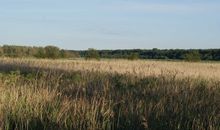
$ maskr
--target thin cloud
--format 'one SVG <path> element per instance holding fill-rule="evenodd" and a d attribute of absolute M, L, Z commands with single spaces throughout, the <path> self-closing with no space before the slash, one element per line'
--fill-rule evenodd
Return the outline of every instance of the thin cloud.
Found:
<path fill-rule="evenodd" d="M 104 7 L 105 9 L 113 11 L 133 12 L 137 12 L 150 13 L 167 13 L 184 12 L 203 12 L 216 11 L 220 11 L 220 4 L 164 4 L 150 3 L 132 2 L 125 2 L 120 4 L 114 5 L 109 5 Z"/>

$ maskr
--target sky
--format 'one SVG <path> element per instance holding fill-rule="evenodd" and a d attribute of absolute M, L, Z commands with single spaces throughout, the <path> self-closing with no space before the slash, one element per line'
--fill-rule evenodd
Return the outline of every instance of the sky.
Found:
<path fill-rule="evenodd" d="M 0 44 L 15 45 L 40 46 L 53 45 L 64 49 L 81 50 L 90 48 L 103 49 L 149 49 L 153 48 L 168 49 L 184 49 L 197 48 L 201 49 L 212 48 L 220 48 L 220 0 L 79 0 L 6 0 L 0 0 Z"/>

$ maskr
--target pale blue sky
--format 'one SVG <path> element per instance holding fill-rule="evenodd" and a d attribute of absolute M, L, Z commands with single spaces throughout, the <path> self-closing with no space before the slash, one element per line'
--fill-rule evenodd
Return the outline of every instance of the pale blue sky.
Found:
<path fill-rule="evenodd" d="M 32 45 L 36 46 L 55 45 L 67 49 L 85 49 L 89 48 L 106 49 L 126 49 L 139 48 L 143 49 L 160 48 L 220 48 L 220 0 L 83 0 L 79 1 L 73 0 L 0 0 L 0 44 Z"/>

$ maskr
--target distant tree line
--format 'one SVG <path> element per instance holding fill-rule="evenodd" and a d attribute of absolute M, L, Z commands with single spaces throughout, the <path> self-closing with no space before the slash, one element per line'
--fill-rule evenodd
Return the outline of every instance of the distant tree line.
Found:
<path fill-rule="evenodd" d="M 4 45 L 0 47 L 0 56 L 3 57 L 15 57 L 13 58 L 22 57 L 27 57 L 44 58 L 49 58 L 53 59 L 62 58 L 74 58 L 79 57 L 79 54 L 76 52 L 74 52 L 66 50 L 61 49 L 55 46 L 37 47 L 18 46 L 11 45 Z"/>
<path fill-rule="evenodd" d="M 2 45 L 4 46 L 0 46 L 0 56 L 3 57 L 26 57 L 45 58 L 49 58 L 53 59 L 62 58 L 77 58 L 81 57 L 87 59 L 96 59 L 107 58 L 112 59 L 110 58 L 119 59 L 127 59 L 131 60 L 144 59 L 155 59 L 176 60 L 197 61 L 203 60 L 218 61 L 220 61 L 220 49 L 187 49 L 189 50 L 181 49 L 158 49 L 156 48 L 147 50 L 145 49 L 120 50 L 98 50 L 90 48 L 91 49 L 81 51 L 67 50 L 61 49 L 55 46 L 37 47 L 20 46 L 10 45 Z"/>
<path fill-rule="evenodd" d="M 187 49 L 189 50 L 181 49 L 165 49 L 161 50 L 156 48 L 149 50 L 140 49 L 126 50 L 96 50 L 98 54 L 95 54 L 100 58 L 104 58 L 125 59 L 129 59 L 133 60 L 138 59 L 154 59 L 177 60 L 196 61 L 205 60 L 216 61 L 220 61 L 220 49 Z M 88 57 L 88 53 L 92 50 L 89 50 L 85 51 L 78 51 L 81 57 Z"/>

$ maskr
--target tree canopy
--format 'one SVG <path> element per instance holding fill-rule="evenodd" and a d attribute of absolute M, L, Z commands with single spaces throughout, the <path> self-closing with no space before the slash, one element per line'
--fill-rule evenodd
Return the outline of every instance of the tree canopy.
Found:
<path fill-rule="evenodd" d="M 138 59 L 156 59 L 177 60 L 196 61 L 205 60 L 216 61 L 220 61 L 220 49 L 166 49 L 156 49 L 158 48 L 151 49 L 145 50 L 147 49 L 142 49 L 120 50 L 98 50 L 91 48 L 87 50 L 82 51 L 68 50 L 61 49 L 55 46 L 37 47 L 20 46 L 8 45 L 2 45 L 4 46 L 0 46 L 0 56 L 9 57 L 26 57 L 45 58 L 49 58 L 53 59 L 62 58 L 75 58 L 80 57 L 88 59 L 92 59 L 109 58 L 119 59 L 120 58 L 133 60 Z"/>
<path fill-rule="evenodd" d="M 3 45 L 5 46 L 0 47 L 0 56 L 9 57 L 27 57 L 44 58 L 56 59 L 59 58 L 74 58 L 79 57 L 79 56 L 78 52 L 71 51 L 67 50 L 62 50 L 55 46 L 37 47 L 18 46 L 10 45 Z"/>

